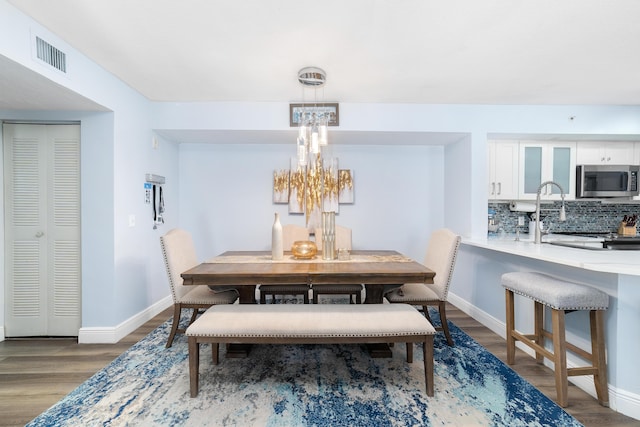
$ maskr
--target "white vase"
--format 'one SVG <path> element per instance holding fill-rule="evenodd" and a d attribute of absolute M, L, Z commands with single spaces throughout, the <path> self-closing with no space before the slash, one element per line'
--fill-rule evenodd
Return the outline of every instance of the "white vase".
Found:
<path fill-rule="evenodd" d="M 275 218 L 274 223 L 272 229 L 272 260 L 279 260 L 283 259 L 284 252 L 283 249 L 283 241 L 282 226 L 279 219 L 279 214 L 275 212 Z"/>

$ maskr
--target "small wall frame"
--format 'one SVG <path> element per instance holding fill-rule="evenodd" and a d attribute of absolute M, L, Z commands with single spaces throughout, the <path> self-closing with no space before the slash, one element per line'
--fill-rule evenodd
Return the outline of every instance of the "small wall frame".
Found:
<path fill-rule="evenodd" d="M 339 103 L 292 103 L 290 106 L 290 127 L 297 127 L 304 115 L 312 114 L 314 113 L 319 116 L 327 116 L 328 120 L 328 126 L 339 126 Z"/>

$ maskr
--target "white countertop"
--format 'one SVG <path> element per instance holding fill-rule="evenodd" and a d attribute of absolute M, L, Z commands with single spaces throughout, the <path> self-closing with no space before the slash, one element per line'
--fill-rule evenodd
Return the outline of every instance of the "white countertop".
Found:
<path fill-rule="evenodd" d="M 634 275 L 640 276 L 640 251 L 632 250 L 593 250 L 552 245 L 547 242 L 551 241 L 577 241 L 588 242 L 589 238 L 573 236 L 555 235 L 543 236 L 543 244 L 535 244 L 527 235 L 521 236 L 520 241 L 516 241 L 514 233 L 500 236 L 493 236 L 483 239 L 463 238 L 462 243 L 467 245 L 544 261 L 601 272 Z M 591 240 L 597 243 L 597 238 Z"/>

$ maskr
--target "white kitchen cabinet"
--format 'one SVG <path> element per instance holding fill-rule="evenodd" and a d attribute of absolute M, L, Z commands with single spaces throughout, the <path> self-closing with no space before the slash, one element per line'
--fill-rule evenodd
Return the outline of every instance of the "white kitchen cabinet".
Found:
<path fill-rule="evenodd" d="M 488 194 L 490 200 L 510 200 L 517 199 L 518 193 L 518 173 L 519 151 L 517 141 L 488 141 L 488 165 L 487 169 L 488 179 Z"/>
<path fill-rule="evenodd" d="M 520 141 L 519 148 L 519 184 L 518 199 L 525 200 L 535 200 L 538 188 L 542 182 L 553 181 L 559 184 L 565 192 L 565 200 L 575 199 L 575 177 L 576 155 L 576 142 L 570 142 Z M 547 185 L 541 191 L 541 200 L 561 200 L 561 191 L 554 185 Z"/>
<path fill-rule="evenodd" d="M 576 146 L 576 164 L 591 164 L 595 165 L 604 164 L 612 164 L 616 165 L 625 164 L 630 164 L 634 163 L 634 142 L 606 141 L 590 141 L 586 142 L 578 142 Z"/>

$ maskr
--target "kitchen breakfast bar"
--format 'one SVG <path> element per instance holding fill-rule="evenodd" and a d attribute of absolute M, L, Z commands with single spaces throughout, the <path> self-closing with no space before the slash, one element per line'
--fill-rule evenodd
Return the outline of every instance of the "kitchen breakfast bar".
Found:
<path fill-rule="evenodd" d="M 611 409 L 640 420 L 640 376 L 638 366 L 638 358 L 640 354 L 640 250 L 592 250 L 551 244 L 550 241 L 566 239 L 566 237 L 550 235 L 544 237 L 542 245 L 525 238 L 517 241 L 514 235 L 480 239 L 464 238 L 458 256 L 458 267 L 453 277 L 449 300 L 454 304 L 500 335 L 505 338 L 505 293 L 501 283 L 501 274 L 517 271 L 537 271 L 571 281 L 588 285 L 607 293 L 609 297 L 609 306 L 605 317 L 607 361 Z M 585 349 L 590 349 L 589 322 L 588 312 L 583 311 L 568 314 L 566 318 L 567 339 Z M 529 298 L 516 297 L 516 327 L 527 334 L 533 331 L 533 303 Z M 591 377 L 570 377 L 571 381 L 595 397 L 595 391 Z M 568 367 L 585 364 L 574 355 L 568 354 L 567 359 Z M 530 350 L 520 347 L 531 355 Z"/>

